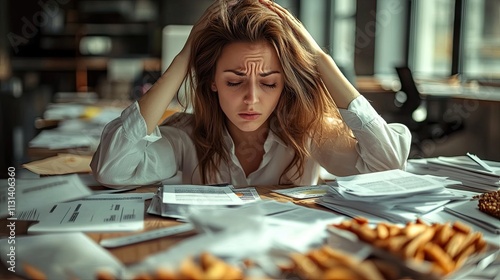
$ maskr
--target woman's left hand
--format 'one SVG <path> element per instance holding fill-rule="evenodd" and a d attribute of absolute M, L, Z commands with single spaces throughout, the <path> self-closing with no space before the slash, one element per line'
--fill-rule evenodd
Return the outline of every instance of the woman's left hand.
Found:
<path fill-rule="evenodd" d="M 299 40 L 306 44 L 308 48 L 313 54 L 318 55 L 324 53 L 322 49 L 311 35 L 300 21 L 287 10 L 278 4 L 271 0 L 259 0 L 262 4 L 266 6 L 277 14 L 290 26 L 292 30 L 297 36 Z"/>

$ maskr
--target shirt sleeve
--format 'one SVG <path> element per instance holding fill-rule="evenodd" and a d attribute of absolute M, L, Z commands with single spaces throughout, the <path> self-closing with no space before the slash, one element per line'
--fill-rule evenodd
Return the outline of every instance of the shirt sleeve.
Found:
<path fill-rule="evenodd" d="M 405 169 L 410 148 L 411 142 L 411 134 L 408 128 L 402 124 L 396 123 L 388 124 L 375 110 L 364 96 L 360 95 L 350 103 L 348 109 L 340 109 L 340 113 L 346 123 L 351 129 L 357 141 L 356 147 L 359 157 L 356 163 L 356 168 L 362 173 L 392 169 Z"/>
<path fill-rule="evenodd" d="M 140 113 L 139 104 L 136 101 L 122 112 L 121 116 L 107 124 L 102 133 L 100 143 L 95 153 L 91 162 L 91 168 L 97 181 L 107 186 L 118 188 L 123 186 L 152 184 L 174 176 L 177 172 L 177 161 L 173 146 L 167 137 L 162 136 L 158 127 L 149 135 L 147 135 L 147 129 L 145 121 Z"/>

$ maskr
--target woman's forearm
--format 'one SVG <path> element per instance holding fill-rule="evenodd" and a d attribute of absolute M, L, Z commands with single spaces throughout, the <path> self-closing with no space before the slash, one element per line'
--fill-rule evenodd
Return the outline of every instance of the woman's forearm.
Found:
<path fill-rule="evenodd" d="M 177 93 L 186 75 L 189 61 L 189 54 L 182 52 L 176 56 L 171 64 L 168 68 L 145 95 L 141 97 L 139 101 L 140 112 L 146 122 L 148 134 L 152 133 L 163 115 L 168 106 Z"/>
<path fill-rule="evenodd" d="M 318 62 L 318 70 L 324 83 L 336 104 L 339 108 L 343 108 L 345 109 L 349 106 L 350 102 L 360 95 L 360 94 L 356 89 L 347 79 L 340 70 L 336 64 L 331 56 L 323 52 L 318 55 L 317 64 Z"/>

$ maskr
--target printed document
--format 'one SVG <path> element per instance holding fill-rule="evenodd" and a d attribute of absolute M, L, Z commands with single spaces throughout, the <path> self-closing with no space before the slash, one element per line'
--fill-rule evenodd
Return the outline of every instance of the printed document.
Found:
<path fill-rule="evenodd" d="M 34 219 L 40 222 L 29 227 L 28 232 L 63 232 L 74 231 L 97 232 L 131 231 L 142 230 L 144 225 L 144 199 L 148 199 L 152 197 L 153 193 L 147 194 L 130 193 L 128 194 L 109 194 L 92 196 L 86 199 L 51 205 L 34 210 L 31 214 L 38 215 Z"/>
<path fill-rule="evenodd" d="M 421 176 L 410 173 L 400 170 L 390 170 L 386 171 L 365 174 L 342 177 L 338 177 L 337 181 L 342 190 L 348 193 L 358 196 L 387 196 L 394 195 L 401 196 L 405 194 L 409 194 L 432 191 L 444 188 L 444 186 L 442 182 L 431 177 Z"/>
<path fill-rule="evenodd" d="M 0 217 L 13 216 L 17 216 L 16 212 L 24 211 L 30 209 L 40 207 L 45 205 L 77 199 L 88 196 L 92 194 L 92 190 L 85 186 L 76 174 L 70 175 L 23 179 L 17 179 L 15 186 L 15 193 L 9 198 L 9 188 L 7 180 L 0 180 L 0 186 L 1 190 L 0 195 Z M 7 205 L 11 200 L 15 201 L 15 206 L 13 212 L 9 213 Z"/>
<path fill-rule="evenodd" d="M 163 203 L 172 204 L 206 205 L 238 205 L 246 203 L 239 197 L 238 197 L 230 186 L 215 186 L 193 185 L 163 185 Z"/>

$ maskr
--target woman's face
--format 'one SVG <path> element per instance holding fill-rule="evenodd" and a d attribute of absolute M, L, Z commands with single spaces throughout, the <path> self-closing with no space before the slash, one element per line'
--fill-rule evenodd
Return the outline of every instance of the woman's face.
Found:
<path fill-rule="evenodd" d="M 234 132 L 234 128 L 244 132 L 255 131 L 264 125 L 268 126 L 268 119 L 274 110 L 279 100 L 282 91 L 284 87 L 284 82 L 283 71 L 277 55 L 274 49 L 269 43 L 263 41 L 254 43 L 242 42 L 231 43 L 225 46 L 216 65 L 215 79 L 212 85 L 212 90 L 218 93 L 220 106 L 228 119 L 228 129 Z"/>

